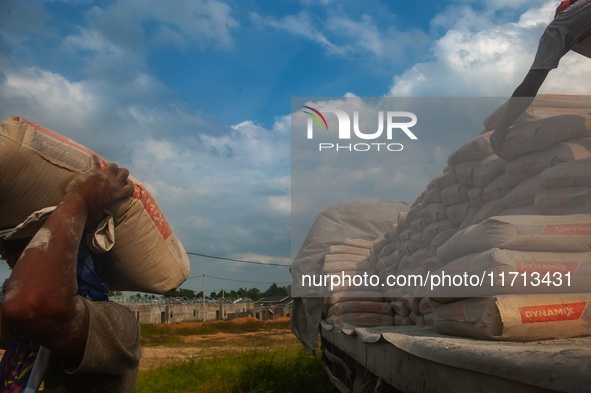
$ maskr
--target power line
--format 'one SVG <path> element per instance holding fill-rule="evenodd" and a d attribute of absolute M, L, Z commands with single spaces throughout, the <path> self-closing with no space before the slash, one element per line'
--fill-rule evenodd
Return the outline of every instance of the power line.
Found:
<path fill-rule="evenodd" d="M 186 252 L 187 254 L 192 255 L 204 257 L 208 258 L 221 260 L 225 260 L 242 263 L 256 264 L 261 265 L 269 266 L 290 267 L 291 267 L 291 265 L 287 265 L 272 263 L 267 263 L 254 261 L 242 260 L 235 259 L 222 257 L 208 255 L 191 252 Z"/>
<path fill-rule="evenodd" d="M 210 278 L 228 281 L 239 282 L 247 283 L 264 284 L 289 284 L 292 282 L 278 282 L 280 283 L 274 282 L 257 282 L 253 281 L 239 280 L 224 278 L 206 275 L 205 276 L 205 277 Z M 202 278 L 203 276 L 204 275 L 199 275 L 197 276 L 192 276 L 187 278 L 187 280 L 189 279 L 198 278 Z"/>

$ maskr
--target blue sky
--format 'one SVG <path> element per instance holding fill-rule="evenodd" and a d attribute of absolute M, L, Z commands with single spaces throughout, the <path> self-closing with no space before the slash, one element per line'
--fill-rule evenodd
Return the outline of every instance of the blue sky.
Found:
<path fill-rule="evenodd" d="M 290 260 L 290 125 L 291 97 L 393 96 L 434 97 L 501 97 L 510 95 L 527 71 L 542 31 L 550 19 L 558 1 L 472 0 L 407 2 L 397 1 L 224 1 L 180 0 L 169 2 L 142 0 L 84 1 L 22 1 L 0 0 L 0 117 L 21 116 L 63 134 L 95 150 L 105 158 L 126 167 L 152 191 L 187 251 L 233 258 L 288 264 Z M 246 281 L 288 283 L 288 269 L 230 263 L 191 257 L 193 276 L 202 274 Z M 588 94 L 584 79 L 589 65 L 577 54 L 568 54 L 542 87 L 551 93 Z M 426 181 L 439 173 L 450 150 L 435 134 L 428 145 L 440 160 L 418 170 Z M 206 285 L 213 290 L 243 286 L 264 288 L 268 285 L 212 280 Z M 425 184 L 415 181 L 408 185 L 408 193 L 420 193 Z M 191 279 L 183 287 L 201 290 L 201 279 Z M 392 201 L 403 197 L 392 194 Z"/>

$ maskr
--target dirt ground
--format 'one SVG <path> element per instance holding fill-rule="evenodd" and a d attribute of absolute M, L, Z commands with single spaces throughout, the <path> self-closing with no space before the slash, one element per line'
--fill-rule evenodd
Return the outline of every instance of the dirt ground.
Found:
<path fill-rule="evenodd" d="M 293 334 L 288 329 L 272 329 L 263 331 L 240 333 L 241 334 L 219 333 L 204 335 L 188 335 L 181 338 L 188 345 L 173 346 L 160 346 L 142 347 L 142 358 L 140 362 L 140 369 L 145 370 L 170 365 L 190 359 L 210 358 L 230 352 L 239 353 L 261 348 L 272 347 L 291 346 L 299 343 Z M 172 329 L 195 328 L 200 328 L 203 322 L 185 322 L 167 325 Z M 251 321 L 258 321 L 254 318 L 247 317 L 235 319 L 229 322 L 236 324 L 241 324 Z M 286 318 L 277 318 L 273 322 L 290 321 Z M 211 321 L 207 324 L 213 324 L 227 321 Z M 0 357 L 4 354 L 4 350 L 0 350 Z"/>

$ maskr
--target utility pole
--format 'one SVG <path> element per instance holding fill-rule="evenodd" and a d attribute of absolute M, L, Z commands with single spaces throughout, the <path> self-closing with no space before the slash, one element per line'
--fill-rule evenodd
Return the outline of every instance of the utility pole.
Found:
<path fill-rule="evenodd" d="M 207 321 L 206 320 L 206 310 L 205 293 L 205 274 L 203 274 L 203 310 L 204 314 L 203 315 L 203 322 Z"/>
<path fill-rule="evenodd" d="M 223 287 L 222 289 L 222 299 L 226 298 L 225 297 L 225 291 Z"/>

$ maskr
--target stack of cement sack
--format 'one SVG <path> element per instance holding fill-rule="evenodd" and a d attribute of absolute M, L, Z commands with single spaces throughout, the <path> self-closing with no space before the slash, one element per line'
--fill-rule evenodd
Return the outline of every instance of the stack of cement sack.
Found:
<path fill-rule="evenodd" d="M 466 143 L 449 157 L 448 163 L 457 180 L 455 188 L 441 188 L 441 204 L 446 207 L 446 216 L 450 223 L 459 226 L 457 233 L 442 244 L 437 244 L 436 259 L 440 269 L 430 271 L 435 274 L 480 276 L 479 284 L 461 288 L 438 288 L 434 291 L 419 290 L 418 294 L 444 302 L 458 298 L 470 298 L 442 305 L 434 311 L 433 319 L 439 332 L 488 339 L 522 341 L 591 335 L 591 312 L 586 311 L 591 297 L 588 286 L 591 275 L 591 116 L 591 97 L 562 96 L 546 97 L 537 98 L 534 104 L 509 132 L 501 158 L 492 153 L 488 139 L 492 131 L 486 132 Z M 484 123 L 492 128 L 497 122 L 501 108 Z M 579 107 L 562 109 L 565 102 Z M 544 117 L 556 113 L 567 113 L 556 116 Z"/>
<path fill-rule="evenodd" d="M 328 278 L 327 293 L 323 300 L 323 310 L 326 317 L 326 322 L 330 324 L 338 324 L 347 323 L 354 326 L 363 327 L 388 326 L 393 325 L 392 307 L 388 302 L 384 302 L 381 288 L 361 285 L 354 278 L 368 277 L 376 274 L 369 259 L 371 252 L 374 247 L 374 242 L 358 239 L 346 239 L 343 245 L 331 245 L 328 252 L 325 256 L 322 275 Z M 339 278 L 340 286 L 332 287 L 332 275 Z"/>

